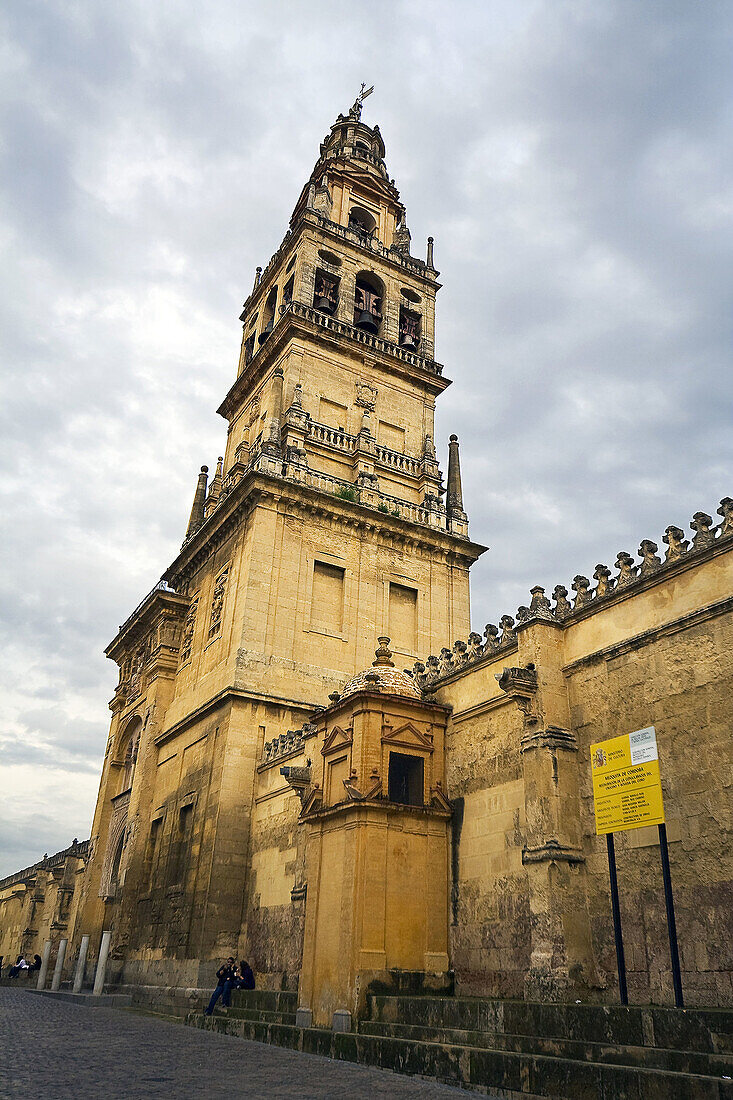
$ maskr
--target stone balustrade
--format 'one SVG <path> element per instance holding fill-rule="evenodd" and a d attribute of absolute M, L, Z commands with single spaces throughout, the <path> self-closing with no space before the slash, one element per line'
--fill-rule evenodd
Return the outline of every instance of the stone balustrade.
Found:
<path fill-rule="evenodd" d="M 395 451 L 380 444 L 376 444 L 375 451 L 375 455 L 378 462 L 387 467 L 413 477 L 419 477 L 422 472 L 423 466 L 421 461 L 399 452 Z"/>
<path fill-rule="evenodd" d="M 440 377 L 443 370 L 442 364 L 409 351 L 398 344 L 367 332 L 366 331 L 299 302 L 292 301 L 278 323 L 278 328 L 288 312 L 309 321 L 318 327 L 332 332 L 337 335 L 347 338 L 365 346 L 376 352 L 390 356 L 414 367 Z M 258 352 L 252 362 L 262 353 Z"/>

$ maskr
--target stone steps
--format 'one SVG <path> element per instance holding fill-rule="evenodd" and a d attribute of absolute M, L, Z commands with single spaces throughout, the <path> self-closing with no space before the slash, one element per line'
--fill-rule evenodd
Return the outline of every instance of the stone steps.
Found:
<path fill-rule="evenodd" d="M 242 1008 L 233 1004 L 225 1011 L 217 1005 L 215 1012 L 220 1012 L 230 1018 L 248 1020 L 264 1023 L 278 1023 L 294 1025 L 296 1017 L 295 1012 L 282 1012 L 262 1010 L 253 1008 Z"/>
<path fill-rule="evenodd" d="M 297 992 L 287 991 L 257 990 L 233 990 L 231 994 L 232 1007 L 278 1013 L 288 1013 L 295 1014 L 297 1007 L 298 996 Z"/>
<path fill-rule="evenodd" d="M 495 1034 L 548 1038 L 706 1053 L 733 1054 L 733 1009 L 677 1009 L 657 1007 L 581 1004 L 544 1004 L 521 1001 L 507 1001 L 460 997 L 444 998 L 371 995 L 370 1000 L 370 1020 L 377 1022 L 404 1025 L 414 1025 L 432 1029 L 454 1029 Z"/>
<path fill-rule="evenodd" d="M 714 1076 L 635 1066 L 610 1064 L 531 1053 L 475 1047 L 422 1039 L 382 1036 L 364 1033 L 335 1033 L 327 1029 L 302 1029 L 291 1025 L 261 1022 L 218 1015 L 207 1017 L 192 1012 L 186 1022 L 190 1025 L 246 1039 L 273 1044 L 323 1056 L 375 1066 L 406 1074 L 434 1077 L 441 1082 L 481 1091 L 503 1090 L 504 1095 L 530 1100 L 733 1100 L 733 1083 Z"/>
<path fill-rule="evenodd" d="M 733 1055 L 715 1054 L 616 1044 L 611 1045 L 585 1041 L 443 1028 L 438 1030 L 419 1025 L 387 1023 L 365 1019 L 358 1024 L 359 1034 L 441 1043 L 449 1045 L 552 1056 L 575 1060 L 720 1077 L 727 1075 L 733 1078 Z"/>

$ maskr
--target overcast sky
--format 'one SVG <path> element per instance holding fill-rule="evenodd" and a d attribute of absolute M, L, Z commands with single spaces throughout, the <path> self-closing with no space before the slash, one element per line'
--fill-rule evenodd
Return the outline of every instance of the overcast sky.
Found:
<path fill-rule="evenodd" d="M 199 466 L 223 451 L 226 424 L 214 412 L 235 376 L 241 330 L 237 317 L 256 268 L 274 253 L 330 123 L 351 105 L 362 80 L 376 86 L 363 118 L 380 124 L 419 257 L 431 233 L 444 287 L 438 299 L 436 354 L 454 383 L 441 400 L 436 436 L 444 469 L 448 433 L 461 436 L 465 499 L 474 538 L 492 547 L 475 569 L 472 590 L 474 628 L 514 612 L 536 582 L 551 588 L 652 538 L 733 493 L 730 379 L 731 195 L 731 5 L 703 0 L 398 2 L 108 2 L 11 0 L 0 17 L 2 102 L 0 328 L 2 373 L 2 742 L 0 875 L 89 835 L 116 671 L 101 651 L 175 555 L 182 539 Z"/>

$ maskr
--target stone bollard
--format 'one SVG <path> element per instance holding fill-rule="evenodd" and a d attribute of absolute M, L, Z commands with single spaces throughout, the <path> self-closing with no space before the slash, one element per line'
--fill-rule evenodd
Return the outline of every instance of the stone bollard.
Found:
<path fill-rule="evenodd" d="M 44 990 L 46 982 L 49 964 L 51 949 L 51 940 L 47 940 L 44 945 L 42 957 L 42 962 L 38 977 L 37 986 L 37 990 Z"/>
<path fill-rule="evenodd" d="M 295 1026 L 302 1028 L 312 1028 L 312 1010 L 307 1007 L 297 1007 L 296 1014 Z"/>
<path fill-rule="evenodd" d="M 342 1009 L 334 1011 L 332 1019 L 332 1030 L 335 1032 L 350 1032 L 352 1025 L 352 1019 L 350 1011 Z"/>
<path fill-rule="evenodd" d="M 73 992 L 77 993 L 81 992 L 83 983 L 86 960 L 90 938 L 89 935 L 83 935 L 80 944 L 79 956 L 77 962 L 73 986 Z"/>
<path fill-rule="evenodd" d="M 52 981 L 51 990 L 55 992 L 59 990 L 61 981 L 66 950 L 68 942 L 66 938 L 62 938 L 59 943 L 56 962 Z"/>
<path fill-rule="evenodd" d="M 103 993 L 106 974 L 106 966 L 110 947 L 111 935 L 111 931 L 103 931 L 96 970 L 93 992 L 93 996 L 99 996 Z"/>

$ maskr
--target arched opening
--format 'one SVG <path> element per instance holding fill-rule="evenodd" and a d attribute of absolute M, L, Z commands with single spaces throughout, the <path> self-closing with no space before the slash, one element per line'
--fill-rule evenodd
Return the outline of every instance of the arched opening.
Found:
<path fill-rule="evenodd" d="M 372 334 L 378 334 L 382 321 L 382 306 L 384 287 L 380 279 L 372 273 L 362 271 L 356 277 L 354 304 L 354 325 Z"/>
<path fill-rule="evenodd" d="M 339 277 L 318 268 L 315 273 L 313 305 L 315 309 L 327 314 L 332 315 L 336 312 L 338 301 Z"/>
<path fill-rule="evenodd" d="M 278 289 L 275 285 L 269 293 L 264 308 L 262 320 L 262 328 L 258 340 L 259 345 L 264 343 L 268 338 L 273 329 L 276 306 L 277 302 Z"/>
<path fill-rule="evenodd" d="M 374 217 L 370 212 L 363 208 L 357 206 L 350 209 L 348 226 L 357 232 L 361 236 L 365 238 L 371 237 L 375 231 L 376 227 L 376 221 Z"/>
<path fill-rule="evenodd" d="M 117 793 L 120 794 L 130 789 L 132 785 L 138 753 L 140 733 L 142 728 L 142 723 L 140 717 L 134 717 L 128 725 L 122 737 L 118 759 L 122 761 L 122 770 L 119 789 Z"/>
<path fill-rule="evenodd" d="M 115 898 L 119 889 L 119 881 L 122 858 L 124 847 L 125 834 L 123 830 L 122 834 L 119 838 L 115 851 L 115 853 L 111 867 L 108 891 L 108 898 L 111 899 Z"/>
<path fill-rule="evenodd" d="M 409 350 L 418 351 L 421 339 L 421 317 L 419 313 L 404 306 L 401 306 L 399 316 L 399 345 Z"/>

